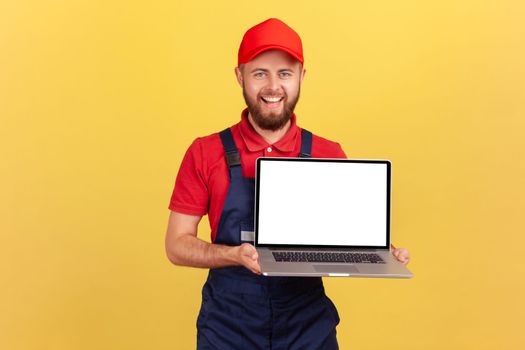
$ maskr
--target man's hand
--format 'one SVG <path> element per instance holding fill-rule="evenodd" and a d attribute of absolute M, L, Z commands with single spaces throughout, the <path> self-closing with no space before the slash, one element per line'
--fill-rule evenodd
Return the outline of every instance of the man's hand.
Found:
<path fill-rule="evenodd" d="M 244 243 L 237 247 L 237 256 L 239 264 L 256 274 L 261 274 L 261 269 L 259 264 L 257 260 L 258 258 L 258 254 L 254 246 L 248 243 Z"/>
<path fill-rule="evenodd" d="M 410 260 L 410 256 L 409 251 L 405 248 L 395 248 L 391 243 L 391 247 L 390 249 L 395 258 L 399 261 L 405 265 L 407 265 L 408 264 Z"/>

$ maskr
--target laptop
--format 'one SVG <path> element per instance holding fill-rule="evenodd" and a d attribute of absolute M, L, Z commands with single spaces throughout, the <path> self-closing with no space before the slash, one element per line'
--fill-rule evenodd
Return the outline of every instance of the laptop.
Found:
<path fill-rule="evenodd" d="M 271 158 L 263 157 L 256 160 L 256 177 L 254 241 L 263 275 L 270 276 L 339 276 L 362 277 L 410 278 L 414 275 L 390 253 L 391 163 L 387 160 L 366 160 L 295 158 Z"/>

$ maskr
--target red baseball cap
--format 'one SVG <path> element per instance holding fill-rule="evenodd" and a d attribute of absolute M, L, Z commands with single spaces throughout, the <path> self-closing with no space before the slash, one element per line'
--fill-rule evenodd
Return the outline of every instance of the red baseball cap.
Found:
<path fill-rule="evenodd" d="M 260 53 L 273 49 L 278 49 L 286 52 L 303 64 L 304 62 L 302 44 L 300 37 L 293 29 L 279 19 L 271 18 L 252 27 L 245 33 L 239 48 L 238 57 L 238 66 L 247 63 Z"/>

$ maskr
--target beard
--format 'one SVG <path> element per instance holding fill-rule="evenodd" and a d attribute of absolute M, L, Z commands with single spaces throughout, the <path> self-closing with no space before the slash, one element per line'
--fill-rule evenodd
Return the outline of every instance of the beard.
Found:
<path fill-rule="evenodd" d="M 243 96 L 247 105 L 249 112 L 257 126 L 264 130 L 277 131 L 284 127 L 292 117 L 296 105 L 299 99 L 300 93 L 300 88 L 298 89 L 296 98 L 292 100 L 288 101 L 288 95 L 284 92 L 283 107 L 281 113 L 273 112 L 264 112 L 261 104 L 264 103 L 261 98 L 261 93 L 257 94 L 257 99 L 254 101 L 249 98 L 246 93 L 246 90 L 243 83 Z"/>

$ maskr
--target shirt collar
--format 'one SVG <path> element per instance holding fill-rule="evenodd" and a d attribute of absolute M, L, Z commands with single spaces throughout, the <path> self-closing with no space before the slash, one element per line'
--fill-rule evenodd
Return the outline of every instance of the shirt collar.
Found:
<path fill-rule="evenodd" d="M 241 121 L 239 124 L 240 133 L 249 151 L 253 152 L 260 151 L 268 146 L 272 146 L 282 152 L 292 152 L 295 148 L 299 128 L 296 124 L 296 118 L 295 113 L 292 114 L 291 123 L 289 130 L 286 133 L 281 139 L 272 145 L 265 141 L 262 136 L 258 134 L 248 120 L 248 109 L 244 109 L 241 114 Z"/>

